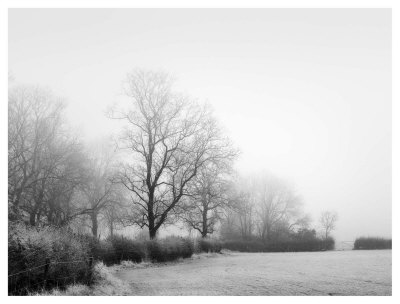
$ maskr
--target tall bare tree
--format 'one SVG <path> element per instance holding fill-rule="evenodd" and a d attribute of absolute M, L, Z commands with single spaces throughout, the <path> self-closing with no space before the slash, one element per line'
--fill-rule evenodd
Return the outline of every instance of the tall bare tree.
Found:
<path fill-rule="evenodd" d="M 33 225 L 43 221 L 54 224 L 60 224 L 68 221 L 72 212 L 71 204 L 74 191 L 82 182 L 83 174 L 83 156 L 81 146 L 77 140 L 70 135 L 63 118 L 64 103 L 48 91 L 38 87 L 16 86 L 9 90 L 8 150 L 9 214 L 10 220 L 24 219 Z"/>
<path fill-rule="evenodd" d="M 119 147 L 127 152 L 130 161 L 124 164 L 120 174 L 120 181 L 132 194 L 131 199 L 135 206 L 133 222 L 141 227 L 148 226 L 150 238 L 155 238 L 159 228 L 169 220 L 171 212 L 187 194 L 188 185 L 196 175 L 200 168 L 213 161 L 226 157 L 227 152 L 230 148 L 230 142 L 222 136 L 221 132 L 208 107 L 198 105 L 182 95 L 173 91 L 171 77 L 166 73 L 136 70 L 128 75 L 126 83 L 126 94 L 131 102 L 127 108 L 118 110 L 114 109 L 110 114 L 111 118 L 123 120 L 127 125 L 119 140 Z"/>
<path fill-rule="evenodd" d="M 57 145 L 61 129 L 61 115 L 63 108 L 63 104 L 49 93 L 38 88 L 30 87 L 14 87 L 9 92 L 9 124 L 8 138 L 9 144 L 8 151 L 9 205 L 10 205 L 9 216 L 14 217 L 22 216 L 21 211 L 29 214 L 29 221 L 33 226 L 44 205 L 44 198 L 46 190 L 46 186 L 54 177 L 55 169 L 59 163 L 60 156 L 58 153 Z"/>
<path fill-rule="evenodd" d="M 329 235 L 336 227 L 336 223 L 338 219 L 338 216 L 336 212 L 332 211 L 325 211 L 321 213 L 320 219 L 320 223 L 324 231 L 325 237 L 327 239 Z"/>

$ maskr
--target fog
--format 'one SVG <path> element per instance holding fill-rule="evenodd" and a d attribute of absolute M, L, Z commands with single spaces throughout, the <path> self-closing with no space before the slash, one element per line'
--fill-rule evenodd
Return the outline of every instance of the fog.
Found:
<path fill-rule="evenodd" d="M 136 67 L 165 70 L 175 75 L 177 88 L 198 99 L 212 105 L 225 130 L 242 153 L 236 165 L 238 171 L 246 175 L 267 171 L 292 182 L 303 199 L 305 210 L 311 213 L 315 225 L 322 210 L 335 210 L 340 217 L 333 235 L 340 241 L 354 240 L 357 236 L 391 236 L 391 11 L 387 9 L 287 9 L 195 10 L 172 9 L 158 10 L 64 9 L 9 10 L 9 68 L 16 82 L 45 85 L 67 100 L 69 119 L 85 140 L 92 141 L 118 131 L 116 124 L 105 116 L 106 109 L 122 97 L 122 82 L 129 71 Z"/>

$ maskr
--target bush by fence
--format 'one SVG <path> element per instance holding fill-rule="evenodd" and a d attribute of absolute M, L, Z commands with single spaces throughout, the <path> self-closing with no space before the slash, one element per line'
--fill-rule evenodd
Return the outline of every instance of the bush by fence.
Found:
<path fill-rule="evenodd" d="M 137 241 L 121 236 L 117 236 L 103 240 L 99 240 L 87 235 L 78 235 L 67 229 L 45 227 L 40 229 L 20 224 L 12 224 L 9 228 L 8 250 L 9 294 L 26 294 L 31 291 L 57 287 L 61 289 L 72 283 L 81 283 L 90 284 L 92 269 L 90 264 L 94 261 L 102 261 L 107 265 L 119 264 L 122 260 L 126 260 L 138 263 L 144 260 L 150 260 L 156 262 L 162 262 L 191 257 L 194 252 L 194 243 L 191 239 L 179 237 L 169 237 L 164 239 L 147 241 Z"/>
<path fill-rule="evenodd" d="M 376 237 L 360 237 L 355 240 L 354 245 L 354 249 L 356 250 L 360 250 L 367 249 L 365 250 L 372 249 L 392 249 L 392 239 L 388 239 Z"/>
<path fill-rule="evenodd" d="M 264 243 L 260 241 L 254 240 L 250 241 L 240 240 L 230 240 L 222 242 L 222 247 L 226 249 L 234 251 L 247 252 L 290 252 L 313 251 L 319 251 L 330 250 L 334 249 L 334 239 L 328 237 L 328 239 L 296 240 L 281 241 L 279 242 Z"/>
<path fill-rule="evenodd" d="M 9 227 L 8 244 L 8 286 L 9 294 L 18 294 L 23 295 L 32 290 L 47 289 L 54 287 L 62 288 L 71 283 L 79 282 L 87 284 L 91 282 L 91 275 L 92 271 L 89 246 L 83 242 L 71 232 L 65 229 L 57 229 L 50 227 L 43 228 L 39 230 L 33 228 L 29 228 L 22 224 L 15 224 Z"/>

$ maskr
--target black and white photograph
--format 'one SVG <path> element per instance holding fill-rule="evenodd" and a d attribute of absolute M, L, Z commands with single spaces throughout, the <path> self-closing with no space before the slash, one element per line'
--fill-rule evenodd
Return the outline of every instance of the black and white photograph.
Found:
<path fill-rule="evenodd" d="M 3 211 L 4 261 L 7 265 L 7 287 L 4 281 L 4 293 L 9 299 L 22 296 L 392 296 L 392 134 L 392 57 L 393 17 L 391 7 L 193 7 L 21 7 L 7 6 L 7 75 L 4 81 L 4 122 L 2 195 L 8 197 L 8 209 Z"/>

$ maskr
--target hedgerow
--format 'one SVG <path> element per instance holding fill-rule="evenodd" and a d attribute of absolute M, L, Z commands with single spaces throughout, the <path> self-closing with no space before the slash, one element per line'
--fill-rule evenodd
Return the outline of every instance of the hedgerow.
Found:
<path fill-rule="evenodd" d="M 234 251 L 247 252 L 291 252 L 312 251 L 316 251 L 333 250 L 335 242 L 333 238 L 329 238 L 325 239 L 299 240 L 276 241 L 274 242 L 264 242 L 257 240 L 245 241 L 247 240 L 228 240 L 223 242 L 222 245 L 223 248 Z"/>
<path fill-rule="evenodd" d="M 190 258 L 194 252 L 194 243 L 191 239 L 179 237 L 170 237 L 158 240 L 138 241 L 121 236 L 116 236 L 103 240 L 99 240 L 87 235 L 74 234 L 71 230 L 52 227 L 37 228 L 20 224 L 13 224 L 9 226 L 8 248 L 9 294 L 26 294 L 40 290 L 46 290 L 56 287 L 60 290 L 73 283 L 91 284 L 93 266 L 96 261 L 101 261 L 106 265 L 118 264 L 122 261 L 130 261 L 138 263 L 144 260 L 149 260 L 155 262 L 162 262 L 171 261 L 181 258 Z"/>
<path fill-rule="evenodd" d="M 388 239 L 376 237 L 360 237 L 355 240 L 354 245 L 354 249 L 356 250 L 360 250 L 367 249 L 365 250 L 372 249 L 392 249 L 392 239 Z"/>
<path fill-rule="evenodd" d="M 8 286 L 9 294 L 27 294 L 30 290 L 49 289 L 56 286 L 62 289 L 69 284 L 76 282 L 80 282 L 90 284 L 92 270 L 90 258 L 90 247 L 77 236 L 67 229 L 60 229 L 49 227 L 38 229 L 26 226 L 23 224 L 13 224 L 9 226 L 8 241 Z"/>

